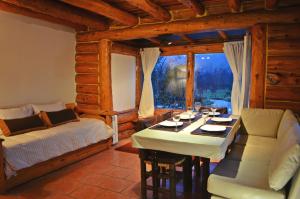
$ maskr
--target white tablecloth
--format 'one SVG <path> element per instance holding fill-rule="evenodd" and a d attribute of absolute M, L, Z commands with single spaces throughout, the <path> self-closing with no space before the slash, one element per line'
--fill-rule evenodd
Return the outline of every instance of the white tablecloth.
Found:
<path fill-rule="evenodd" d="M 232 118 L 238 119 L 234 125 L 231 130 L 225 138 L 208 136 L 198 135 L 193 135 L 190 133 L 196 129 L 204 123 L 204 119 L 201 118 L 184 129 L 178 132 L 174 132 L 159 130 L 154 130 L 148 128 L 136 133 L 131 137 L 132 141 L 132 146 L 136 148 L 157 150 L 169 152 L 178 154 L 198 156 L 206 158 L 215 159 L 224 159 L 227 148 L 232 142 L 237 131 L 240 125 L 240 117 L 231 115 Z"/>

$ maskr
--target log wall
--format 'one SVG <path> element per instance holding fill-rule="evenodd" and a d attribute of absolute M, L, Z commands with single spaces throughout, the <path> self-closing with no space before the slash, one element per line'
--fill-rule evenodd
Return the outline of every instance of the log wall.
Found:
<path fill-rule="evenodd" d="M 268 25 L 268 48 L 267 54 L 266 75 L 265 108 L 276 108 L 291 109 L 296 112 L 300 114 L 300 24 L 299 23 L 295 24 L 284 24 L 286 25 L 276 24 Z"/>
<path fill-rule="evenodd" d="M 141 67 L 139 53 L 139 49 L 118 43 L 113 43 L 109 40 L 104 39 L 99 41 L 91 41 L 81 42 L 77 41 L 76 48 L 76 54 L 75 58 L 76 62 L 75 68 L 76 74 L 75 80 L 76 84 L 76 101 L 79 109 L 83 112 L 89 113 L 90 112 L 94 112 L 98 110 L 105 110 L 109 111 L 113 110 L 111 83 L 111 70 L 110 59 L 111 53 L 115 53 L 134 56 L 137 58 L 136 74 L 137 80 L 141 81 Z M 137 113 L 136 109 L 120 112 L 118 115 L 119 119 L 118 123 L 120 139 L 128 137 L 134 132 L 134 122 L 137 118 Z M 137 81 L 136 94 L 136 105 L 139 104 L 141 90 L 141 86 Z"/>

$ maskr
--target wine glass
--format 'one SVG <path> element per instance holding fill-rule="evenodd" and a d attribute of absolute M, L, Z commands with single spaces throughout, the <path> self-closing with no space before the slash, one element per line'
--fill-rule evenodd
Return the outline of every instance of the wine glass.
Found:
<path fill-rule="evenodd" d="M 191 106 L 187 107 L 187 112 L 189 116 L 189 123 L 191 123 L 191 117 L 193 113 L 193 108 L 194 107 Z"/>
<path fill-rule="evenodd" d="M 196 111 L 200 112 L 201 108 L 201 102 L 195 102 L 195 106 L 194 104 Z"/>
<path fill-rule="evenodd" d="M 179 126 L 177 124 L 180 120 L 180 115 L 177 114 L 172 116 L 174 117 L 172 118 L 175 123 L 176 128 L 175 129 L 176 133 L 178 130 L 177 126 Z"/>
<path fill-rule="evenodd" d="M 212 107 L 210 108 L 213 114 L 213 117 L 215 117 L 215 115 L 217 108 L 216 107 Z"/>

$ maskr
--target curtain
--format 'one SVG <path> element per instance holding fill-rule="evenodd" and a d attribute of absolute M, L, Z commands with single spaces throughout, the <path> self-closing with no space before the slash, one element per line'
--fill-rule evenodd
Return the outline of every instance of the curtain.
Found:
<path fill-rule="evenodd" d="M 251 66 L 251 39 L 249 35 L 244 36 L 244 41 L 232 42 L 224 42 L 224 52 L 226 57 L 228 61 L 233 74 L 233 82 L 231 96 L 232 114 L 240 115 L 243 107 L 248 107 L 249 103 L 250 82 Z"/>
<path fill-rule="evenodd" d="M 142 91 L 140 104 L 139 109 L 139 117 L 143 118 L 153 116 L 154 114 L 154 101 L 152 85 L 151 76 L 156 63 L 160 55 L 160 51 L 159 48 L 145 48 L 145 49 L 141 51 L 142 68 L 143 68 L 144 79 Z"/>

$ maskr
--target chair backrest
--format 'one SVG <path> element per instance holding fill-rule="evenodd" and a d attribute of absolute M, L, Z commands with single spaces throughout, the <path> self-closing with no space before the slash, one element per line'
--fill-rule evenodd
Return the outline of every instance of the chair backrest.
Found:
<path fill-rule="evenodd" d="M 275 109 L 270 109 L 246 108 L 242 110 L 241 119 L 242 117 L 242 122 L 244 126 L 247 133 L 247 134 L 252 135 L 268 137 L 276 138 L 277 136 L 278 128 L 284 111 L 283 110 Z"/>

